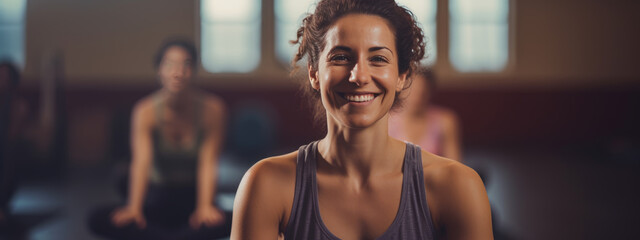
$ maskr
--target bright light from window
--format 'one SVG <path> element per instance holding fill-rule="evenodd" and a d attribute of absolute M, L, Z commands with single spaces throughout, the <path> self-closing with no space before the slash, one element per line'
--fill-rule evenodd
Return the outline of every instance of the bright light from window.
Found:
<path fill-rule="evenodd" d="M 202 6 L 204 19 L 211 22 L 216 21 L 222 22 L 226 21 L 230 21 L 239 22 L 246 21 L 255 17 L 255 14 L 259 13 L 259 8 L 253 7 L 251 6 L 254 1 L 242 0 L 235 1 L 217 0 L 206 0 L 202 2 Z"/>
<path fill-rule="evenodd" d="M 508 38 L 508 0 L 452 0 L 449 2 L 451 15 L 450 28 L 450 58 L 455 69 L 462 72 L 496 72 L 504 69 L 508 60 L 508 51 L 509 47 Z"/>
<path fill-rule="evenodd" d="M 206 70 L 214 73 L 227 72 L 249 72 L 253 70 L 258 66 L 260 59 L 260 28 L 261 16 L 260 11 L 261 5 L 259 0 L 201 0 L 201 40 L 202 64 Z"/>
<path fill-rule="evenodd" d="M 312 13 L 315 8 L 315 0 L 275 0 L 276 29 L 276 53 L 279 60 L 286 64 L 290 63 L 297 49 L 297 45 L 293 45 L 288 41 L 296 39 L 296 33 L 301 24 L 302 19 L 306 16 L 306 13 Z M 427 55 L 429 56 L 422 61 L 423 64 L 430 65 L 435 61 L 436 57 L 435 27 L 436 5 L 436 0 L 398 0 L 399 4 L 405 6 L 413 12 L 421 26 L 427 39 Z"/>
<path fill-rule="evenodd" d="M 25 21 L 24 21 L 26 9 L 26 0 L 0 0 L 0 60 L 8 60 L 13 62 L 20 68 L 24 68 L 25 59 L 24 54 L 24 31 Z"/>
<path fill-rule="evenodd" d="M 424 65 L 432 65 L 435 61 L 437 56 L 436 45 L 436 19 L 437 5 L 436 0 L 397 0 L 398 4 L 402 5 L 406 7 L 414 14 L 421 26 L 427 42 L 425 59 L 423 59 L 421 63 Z"/>
<path fill-rule="evenodd" d="M 315 0 L 275 0 L 276 32 L 276 43 L 275 41 L 276 52 L 278 59 L 285 64 L 290 64 L 297 49 L 297 45 L 290 44 L 290 41 L 296 39 L 296 33 L 307 13 L 312 13 L 315 8 Z"/>

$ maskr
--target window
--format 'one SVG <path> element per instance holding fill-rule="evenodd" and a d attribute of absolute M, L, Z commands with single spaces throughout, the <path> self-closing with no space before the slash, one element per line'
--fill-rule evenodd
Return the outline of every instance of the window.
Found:
<path fill-rule="evenodd" d="M 509 19 L 509 0 L 447 0 L 449 15 L 448 36 L 441 36 L 442 40 L 447 42 L 448 51 L 445 51 L 452 67 L 457 71 L 462 73 L 485 72 L 499 72 L 505 69 L 510 58 Z M 212 73 L 229 72 L 247 73 L 258 67 L 261 57 L 261 29 L 260 0 L 238 0 L 234 1 L 218 0 L 201 0 L 202 38 L 202 61 L 205 68 Z M 314 11 L 317 0 L 274 0 L 265 2 L 274 5 L 274 38 L 275 58 L 284 65 L 289 65 L 297 49 L 290 41 L 296 39 L 296 32 L 306 14 Z M 438 49 L 436 39 L 436 27 L 441 28 L 443 23 L 437 23 L 436 18 L 445 8 L 437 8 L 437 0 L 395 0 L 400 4 L 411 10 L 423 29 L 426 40 L 426 58 L 422 60 L 422 65 L 432 65 L 437 61 Z M 272 37 L 271 33 L 266 33 L 266 37 Z"/>
<path fill-rule="evenodd" d="M 415 16 L 420 24 L 426 38 L 426 42 L 427 42 L 425 59 L 423 59 L 421 63 L 425 65 L 431 65 L 435 62 L 437 54 L 436 47 L 436 19 L 437 5 L 436 0 L 397 0 L 398 4 L 402 5 L 409 9 Z"/>
<path fill-rule="evenodd" d="M 275 44 L 277 57 L 282 63 L 286 64 L 290 63 L 297 49 L 295 45 L 290 44 L 290 40 L 296 39 L 296 32 L 306 14 L 314 11 L 316 1 L 312 0 L 275 0 L 276 32 L 276 40 Z M 435 40 L 436 28 L 436 0 L 398 0 L 398 3 L 406 7 L 412 11 L 421 25 L 427 38 L 427 51 L 428 57 L 421 62 L 429 66 L 435 62 L 436 56 L 436 44 Z"/>
<path fill-rule="evenodd" d="M 302 22 L 302 20 L 306 15 L 306 13 L 310 13 L 314 11 L 316 1 L 312 0 L 275 0 L 275 45 L 277 58 L 284 64 L 290 64 L 297 49 L 297 45 L 290 44 L 290 41 L 296 39 L 296 33 Z"/>
<path fill-rule="evenodd" d="M 201 0 L 200 8 L 201 12 L 201 53 L 202 63 L 205 69 L 213 73 L 229 72 L 232 73 L 244 73 L 252 71 L 258 66 L 260 59 L 261 5 L 259 0 Z"/>
<path fill-rule="evenodd" d="M 495 72 L 503 70 L 507 64 L 509 47 L 508 30 L 508 0 L 449 0 L 450 14 L 450 47 L 449 52 L 452 65 L 457 70 L 463 72 Z"/>
<path fill-rule="evenodd" d="M 9 60 L 15 63 L 19 68 L 23 68 L 25 63 L 24 50 L 24 45 L 25 39 L 24 39 L 26 0 L 2 0 L 0 3 L 0 60 Z"/>

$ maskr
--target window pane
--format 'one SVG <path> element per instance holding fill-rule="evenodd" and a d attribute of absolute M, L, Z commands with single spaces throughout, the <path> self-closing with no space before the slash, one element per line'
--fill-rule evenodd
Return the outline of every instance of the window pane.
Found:
<path fill-rule="evenodd" d="M 253 70 L 258 66 L 260 58 L 260 1 L 256 0 L 236 0 L 232 1 L 220 0 L 201 0 L 201 41 L 202 63 L 206 70 L 214 73 L 225 72 L 249 72 Z"/>
<path fill-rule="evenodd" d="M 255 0 L 235 0 L 231 1 L 225 0 L 202 0 L 201 10 L 202 8 L 202 20 L 208 22 L 244 22 L 256 20 L 260 18 L 260 2 Z"/>
<path fill-rule="evenodd" d="M 451 0 L 450 3 L 451 13 L 452 20 L 468 22 L 471 21 L 490 21 L 494 22 L 499 21 L 506 21 L 508 16 L 508 0 Z"/>
<path fill-rule="evenodd" d="M 276 19 L 276 33 L 275 40 L 276 54 L 279 60 L 285 64 L 289 64 L 292 60 L 298 45 L 290 44 L 290 41 L 296 39 L 296 33 L 302 22 L 302 19 L 309 13 L 313 12 L 315 8 L 315 0 L 276 0 L 274 5 Z"/>
<path fill-rule="evenodd" d="M 437 54 L 436 47 L 436 19 L 437 5 L 436 0 L 397 0 L 398 4 L 402 5 L 406 7 L 414 14 L 421 26 L 426 39 L 425 39 L 427 44 L 426 49 L 426 53 L 425 58 L 420 62 L 425 65 L 431 65 L 435 62 Z"/>
<path fill-rule="evenodd" d="M 277 56 L 279 60 L 288 65 L 292 60 L 297 49 L 298 45 L 294 45 L 289 42 L 295 39 L 297 30 L 300 25 L 296 23 L 282 23 L 277 27 L 276 34 L 276 46 Z"/>
<path fill-rule="evenodd" d="M 25 59 L 24 56 L 24 20 L 26 8 L 26 0 L 0 0 L 0 60 L 8 60 L 12 61 L 20 68 L 24 68 Z"/>
<path fill-rule="evenodd" d="M 450 23 L 451 29 L 450 35 L 451 39 L 450 50 L 450 58 L 455 69 L 462 72 L 495 72 L 503 70 L 507 63 L 508 59 L 508 0 L 452 0 L 450 3 L 451 19 Z"/>
<path fill-rule="evenodd" d="M 297 47 L 288 42 L 296 38 L 296 32 L 303 18 L 306 14 L 314 11 L 315 5 L 313 0 L 275 0 L 276 29 L 276 52 L 279 60 L 285 64 L 289 64 L 293 58 Z M 424 32 L 427 42 L 427 53 L 428 57 L 421 62 L 430 66 L 436 59 L 435 25 L 436 7 L 436 0 L 397 0 L 399 4 L 405 6 L 414 13 Z"/>
<path fill-rule="evenodd" d="M 0 0 L 0 24 L 17 24 L 22 23 L 24 19 L 24 15 L 26 7 L 26 0 Z"/>
<path fill-rule="evenodd" d="M 248 24 L 237 23 L 233 24 L 208 24 L 207 27 L 202 29 L 202 61 L 204 66 L 208 71 L 216 73 L 219 72 L 249 72 L 256 68 L 259 62 L 260 54 L 260 42 L 256 35 L 260 30 L 258 24 Z"/>

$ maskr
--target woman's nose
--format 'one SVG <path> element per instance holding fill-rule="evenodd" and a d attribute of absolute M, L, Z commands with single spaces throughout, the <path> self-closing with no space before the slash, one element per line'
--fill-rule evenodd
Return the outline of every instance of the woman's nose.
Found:
<path fill-rule="evenodd" d="M 354 66 L 351 71 L 349 79 L 349 83 L 350 81 L 358 86 L 362 86 L 369 82 L 371 78 L 371 76 L 367 65 L 366 62 L 360 61 L 358 61 Z"/>

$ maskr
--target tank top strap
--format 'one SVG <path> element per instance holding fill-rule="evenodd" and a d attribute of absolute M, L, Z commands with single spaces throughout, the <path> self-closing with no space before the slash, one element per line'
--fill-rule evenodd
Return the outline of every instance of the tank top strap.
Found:
<path fill-rule="evenodd" d="M 405 162 L 404 162 L 406 170 L 404 173 L 409 175 L 410 177 L 414 177 L 418 172 L 422 172 L 422 158 L 421 149 L 419 146 L 409 142 L 405 142 L 406 146 L 405 157 Z"/>
<path fill-rule="evenodd" d="M 409 186 L 407 186 L 413 190 L 409 191 L 403 191 L 403 194 L 412 194 L 413 200 L 416 204 L 413 207 L 417 214 L 422 215 L 421 217 L 427 223 L 421 227 L 426 227 L 431 236 L 434 237 L 435 231 L 428 203 L 426 197 L 426 186 L 424 182 L 424 171 L 422 161 L 422 149 L 417 145 L 407 142 L 407 149 L 406 154 L 408 154 L 405 163 L 409 171 L 405 171 L 409 178 L 407 178 Z"/>
<path fill-rule="evenodd" d="M 285 239 L 291 238 L 296 239 L 302 236 L 314 235 L 319 233 L 314 220 L 315 220 L 313 209 L 315 201 L 313 192 L 315 185 L 314 179 L 315 173 L 317 141 L 315 141 L 309 144 L 301 146 L 298 150 L 296 168 L 296 176 L 294 198 L 291 210 L 290 217 L 285 230 Z"/>

